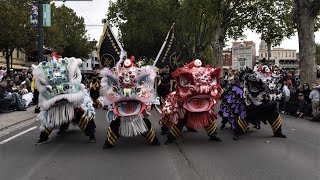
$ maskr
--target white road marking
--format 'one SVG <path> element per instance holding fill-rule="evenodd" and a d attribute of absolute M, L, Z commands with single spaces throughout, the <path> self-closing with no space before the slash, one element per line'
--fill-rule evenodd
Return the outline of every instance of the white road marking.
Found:
<path fill-rule="evenodd" d="M 33 126 L 35 127 L 32 127 L 28 129 L 13 136 L 0 142 L 0 146 L 2 144 L 4 144 L 22 135 L 37 128 L 37 126 Z"/>
<path fill-rule="evenodd" d="M 161 110 L 159 109 L 157 105 L 155 105 L 156 110 L 160 113 L 158 114 L 161 114 Z"/>

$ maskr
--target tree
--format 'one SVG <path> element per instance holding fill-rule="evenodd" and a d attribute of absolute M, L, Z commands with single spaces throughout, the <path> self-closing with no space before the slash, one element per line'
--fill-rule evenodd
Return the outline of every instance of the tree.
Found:
<path fill-rule="evenodd" d="M 271 52 L 271 46 L 277 46 L 282 42 L 285 37 L 289 37 L 293 35 L 295 31 L 295 25 L 292 19 L 291 11 L 293 6 L 292 1 L 288 0 L 281 0 L 283 1 L 275 0 L 270 0 L 266 1 L 258 1 L 255 5 L 257 12 L 255 18 L 253 18 L 253 23 L 250 23 L 250 28 L 261 34 L 261 39 L 267 43 L 268 57 L 268 62 L 270 62 Z"/>
<path fill-rule="evenodd" d="M 12 1 L 0 2 L 0 7 L 1 5 L 0 12 L 0 50 L 4 55 L 6 59 L 8 75 L 10 71 L 9 63 L 12 56 L 12 52 L 16 49 L 25 49 L 35 38 L 35 34 L 30 25 L 29 20 L 29 5 L 27 0 L 22 1 Z"/>
<path fill-rule="evenodd" d="M 314 83 L 316 79 L 316 66 L 315 62 L 316 56 L 316 47 L 314 35 L 316 28 L 317 17 L 319 16 L 320 10 L 320 0 L 294 0 L 294 17 L 297 27 L 298 34 L 299 40 L 299 45 L 300 67 L 300 76 L 301 82 Z"/>
<path fill-rule="evenodd" d="M 175 20 L 175 13 L 179 4 L 178 0 L 119 0 L 114 2 L 110 2 L 110 5 L 108 13 L 108 20 L 110 24 L 115 26 L 119 28 L 121 33 L 119 36 L 120 41 L 124 44 L 124 48 L 130 53 L 128 54 L 134 54 L 136 58 L 141 58 L 139 57 L 145 56 L 149 58 L 155 58 L 157 55 L 170 28 Z"/>
<path fill-rule="evenodd" d="M 50 28 L 45 28 L 45 46 L 53 49 L 58 52 L 61 56 L 65 57 L 69 57 L 88 58 L 88 54 L 92 51 L 96 44 L 89 42 L 89 37 L 87 37 L 86 32 L 87 32 L 85 28 L 84 18 L 77 16 L 75 12 L 71 9 L 63 5 L 61 7 L 57 7 L 53 4 L 51 9 L 52 15 L 52 23 Z"/>

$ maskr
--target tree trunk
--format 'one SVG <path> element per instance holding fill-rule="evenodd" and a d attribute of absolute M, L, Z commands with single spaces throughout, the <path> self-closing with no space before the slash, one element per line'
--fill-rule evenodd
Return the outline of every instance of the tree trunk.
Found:
<path fill-rule="evenodd" d="M 10 69 L 10 59 L 12 59 L 11 56 L 12 58 L 12 54 L 13 50 L 8 49 L 6 50 L 5 51 L 6 64 L 7 72 L 7 76 L 11 77 L 9 76 L 11 76 L 10 71 L 11 67 Z"/>
<path fill-rule="evenodd" d="M 316 17 L 311 14 L 311 10 L 308 7 L 306 0 L 295 0 L 295 18 L 297 26 L 299 41 L 299 46 L 300 68 L 300 79 L 301 83 L 315 83 L 316 79 L 316 66 L 315 62 L 316 56 L 316 49 L 314 33 L 315 27 L 315 21 Z"/>
<path fill-rule="evenodd" d="M 213 49 L 213 65 L 220 67 L 222 67 L 222 53 L 224 44 L 225 36 L 225 30 L 219 26 L 215 28 L 213 32 L 213 37 L 211 41 L 211 45 Z"/>
<path fill-rule="evenodd" d="M 269 41 L 267 44 L 267 53 L 268 51 L 267 64 L 269 66 L 273 65 L 272 64 L 270 61 L 271 55 L 271 44 Z"/>

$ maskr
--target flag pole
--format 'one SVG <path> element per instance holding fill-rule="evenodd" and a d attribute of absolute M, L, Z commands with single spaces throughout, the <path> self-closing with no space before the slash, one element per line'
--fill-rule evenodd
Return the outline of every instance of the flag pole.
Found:
<path fill-rule="evenodd" d="M 173 28 L 175 24 L 174 22 L 170 29 L 162 46 L 153 64 L 153 66 L 155 66 L 160 57 L 165 46 L 168 40 L 170 33 Z"/>

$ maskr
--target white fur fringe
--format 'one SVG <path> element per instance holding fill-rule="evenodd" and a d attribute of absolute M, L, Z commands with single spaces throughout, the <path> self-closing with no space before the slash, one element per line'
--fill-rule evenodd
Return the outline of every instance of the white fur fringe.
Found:
<path fill-rule="evenodd" d="M 125 117 L 121 117 L 120 122 L 120 127 L 119 132 L 121 136 L 128 137 L 136 136 L 144 133 L 148 131 L 148 129 L 145 123 L 144 123 L 142 115 L 138 114 L 140 115 Z"/>

